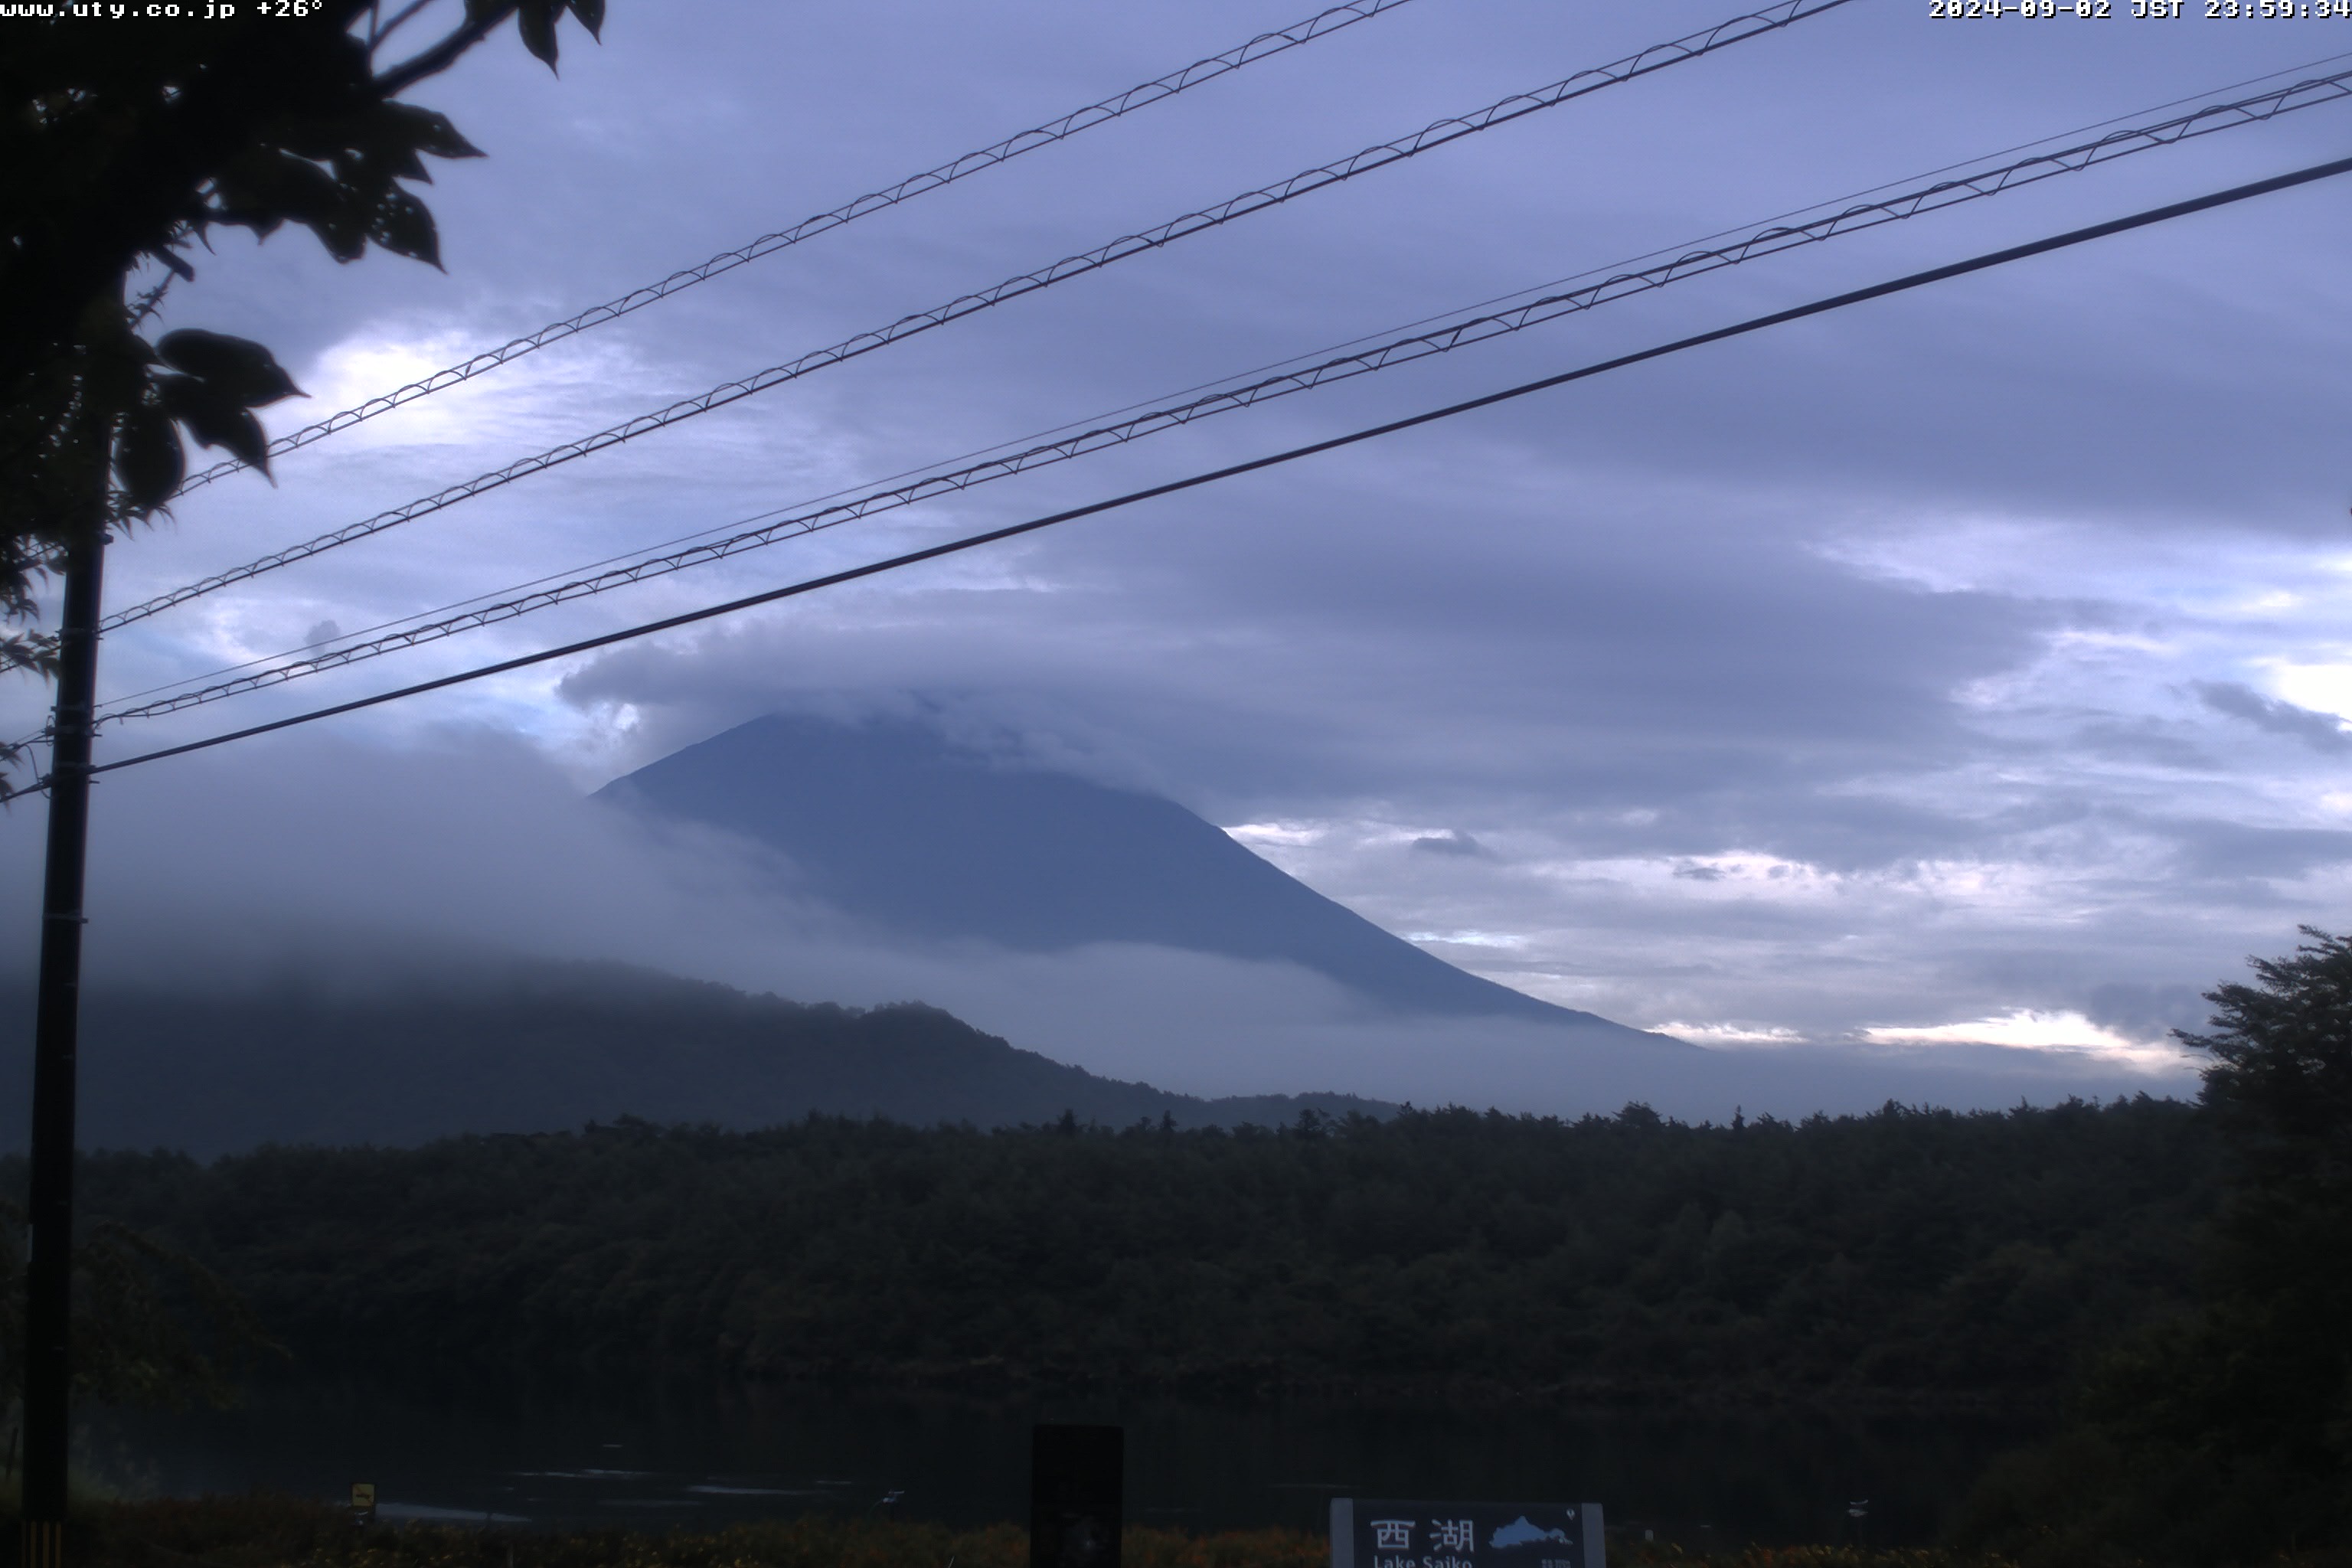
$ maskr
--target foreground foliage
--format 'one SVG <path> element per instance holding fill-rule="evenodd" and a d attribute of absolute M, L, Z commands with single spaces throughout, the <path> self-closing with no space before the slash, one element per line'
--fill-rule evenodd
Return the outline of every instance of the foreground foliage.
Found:
<path fill-rule="evenodd" d="M 952 1560 L 961 1568 L 1027 1568 L 1026 1531 L 1008 1523 L 965 1531 L 929 1523 L 818 1515 L 714 1531 L 638 1531 L 616 1528 L 555 1531 L 494 1531 L 444 1525 L 380 1523 L 359 1529 L 344 1510 L 289 1498 L 257 1494 L 96 1505 L 83 1515 L 78 1563 L 141 1565 L 193 1558 L 223 1568 L 285 1568 L 296 1564 L 359 1568 L 725 1568 L 755 1563 L 766 1568 L 940 1568 Z M 1125 1559 L 1131 1568 L 1318 1568 L 1328 1560 L 1321 1538 L 1283 1530 L 1237 1532 L 1201 1538 L 1140 1527 L 1125 1531 Z"/>
<path fill-rule="evenodd" d="M 271 1149 L 205 1165 L 172 1154 L 94 1156 L 81 1179 L 89 1207 L 182 1245 L 222 1274 L 308 1364 L 400 1363 L 410 1377 L 493 1368 L 562 1373 L 656 1364 L 760 1377 L 851 1377 L 940 1384 L 1056 1381 L 1243 1390 L 1446 1391 L 1579 1397 L 2021 1402 L 2049 1398 L 2115 1328 L 2184 1306 L 2183 1241 L 2210 1205 L 2211 1140 L 2189 1106 L 2149 1100 L 1970 1116 L 1890 1108 L 1867 1117 L 1684 1127 L 1640 1109 L 1572 1122 L 1453 1110 L 1246 1131 L 1045 1127 L 993 1133 L 822 1119 L 750 1135 L 630 1123 L 560 1136 L 454 1139 L 415 1150 Z"/>
<path fill-rule="evenodd" d="M 345 1510 L 283 1496 L 248 1494 L 144 1501 L 101 1500 L 78 1504 L 69 1543 L 74 1562 L 88 1568 L 150 1568 L 194 1562 L 225 1568 L 1027 1568 L 1029 1542 L 1025 1530 L 1009 1523 L 960 1530 L 934 1523 L 819 1514 L 714 1531 L 642 1531 L 621 1529 L 509 1531 L 425 1524 L 355 1526 Z M 2020 1568 L 2009 1555 L 1957 1548 L 1874 1548 L 1847 1545 L 1757 1545 L 1695 1553 L 1674 1544 L 1612 1541 L 1609 1557 L 1622 1568 Z M 1122 1532 L 1126 1568 L 1323 1568 L 1329 1559 L 1322 1535 L 1277 1528 L 1203 1535 L 1132 1525 Z M 2263 1558 L 2279 1568 L 2348 1568 L 2352 1556 L 2305 1551 Z M 2161 1568 L 2173 1560 L 2159 1556 L 2101 1559 Z"/>
<path fill-rule="evenodd" d="M 1027 1568 L 1027 1531 L 1010 1523 L 963 1531 L 935 1524 L 820 1515 L 710 1531 L 642 1532 L 621 1530 L 504 1531 L 429 1525 L 354 1527 L 344 1511 L 289 1499 L 249 1496 L 108 1504 L 91 1509 L 80 1525 L 75 1562 L 95 1568 L 152 1568 L 159 1563 L 194 1560 L 224 1568 Z M 1198 1535 L 1133 1526 L 1122 1532 L 1126 1568 L 1324 1568 L 1328 1544 L 1320 1534 L 1276 1529 Z M 1753 1548 L 1697 1557 L 1668 1546 L 1612 1546 L 1612 1560 L 1647 1568 L 2004 1568 L 2003 1559 L 1930 1551 L 1822 1547 Z"/>
<path fill-rule="evenodd" d="M 305 0 L 301 5 L 142 6 L 136 23 L 109 26 L 62 5 L 10 19 L 0 58 L 0 668 L 56 672 L 57 636 L 14 629 L 35 619 L 37 584 L 109 528 L 163 512 L 186 474 L 184 437 L 268 473 L 268 437 L 254 410 L 301 394 L 264 344 L 194 327 L 146 338 L 171 283 L 196 276 L 190 255 L 232 226 L 264 238 L 289 224 L 308 228 L 337 261 L 355 261 L 372 247 L 439 265 L 435 221 L 410 184 L 431 181 L 425 159 L 480 155 L 445 117 L 397 96 L 446 68 L 510 17 L 530 52 L 554 66 L 557 21 L 569 13 L 594 35 L 604 0 L 464 0 L 434 41 L 395 37 L 431 0 L 401 7 L 388 22 L 377 0 Z M 18 748 L 0 744 L 0 798 Z"/>

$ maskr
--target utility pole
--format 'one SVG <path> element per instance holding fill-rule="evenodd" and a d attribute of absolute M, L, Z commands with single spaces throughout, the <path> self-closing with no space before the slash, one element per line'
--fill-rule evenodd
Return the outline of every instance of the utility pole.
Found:
<path fill-rule="evenodd" d="M 88 539 L 66 549 L 57 698 L 51 728 L 47 853 L 39 962 L 32 1113 L 25 1352 L 22 1568 L 62 1568 L 67 1506 L 77 1058 L 84 878 L 105 519 L 99 515 Z"/>

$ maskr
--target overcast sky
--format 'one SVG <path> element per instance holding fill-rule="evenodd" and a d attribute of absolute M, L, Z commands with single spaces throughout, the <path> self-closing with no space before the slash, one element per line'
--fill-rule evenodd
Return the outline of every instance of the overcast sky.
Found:
<path fill-rule="evenodd" d="M 435 897 L 369 868 L 383 855 L 489 878 L 473 843 L 481 779 L 555 809 L 571 795 L 737 721 L 782 707 L 901 707 L 916 697 L 1023 736 L 1038 757 L 1165 793 L 1381 925 L 1532 994 L 1744 1052 L 2055 1050 L 2115 1084 L 2185 1082 L 2160 1044 L 2200 992 L 2290 946 L 2298 922 L 2340 928 L 2352 856 L 2352 603 L 2343 257 L 2352 248 L 2352 180 L 2318 184 L 1702 350 L 862 584 L 208 754 L 116 774 L 100 787 L 93 875 L 126 906 L 220 891 L 219 869 L 173 845 L 252 843 L 240 877 L 314 889 L 325 912 L 431 925 Z M 2352 19 L 1939 19 L 1926 0 L 1871 0 L 1527 118 L 868 355 L 379 537 L 212 595 L 111 637 L 101 689 L 110 699 L 338 636 L 2087 127 L 2352 66 Z M 601 47 L 566 31 L 560 79 L 509 36 L 415 93 L 491 155 L 435 169 L 446 274 L 382 254 L 340 268 L 290 230 L 257 247 L 233 230 L 168 313 L 272 342 L 311 400 L 268 411 L 279 431 L 1312 11 L 1308 0 L 615 0 Z M 108 603 L 118 606 L 1454 113 L 1534 89 L 1735 14 L 1687 0 L 1421 0 L 1054 147 L 738 271 L 281 461 L 188 497 L 174 521 L 111 552 Z M 1726 271 L 1464 350 L 351 668 L 101 737 L 101 761 L 520 653 L 1360 426 L 1966 256 L 2352 152 L 2352 105 L 2328 104 Z M 519 942 L 653 953 L 613 932 L 532 931 L 540 897 L 503 916 Z M 28 902 L 41 809 L 0 821 Z M 588 875 L 576 846 L 507 886 L 553 889 Z M 38 729 L 45 699 L 29 682 L 0 694 L 12 734 Z M 316 803 L 322 826 L 282 833 L 284 801 Z M 108 952 L 107 906 L 94 905 L 94 954 Z"/>

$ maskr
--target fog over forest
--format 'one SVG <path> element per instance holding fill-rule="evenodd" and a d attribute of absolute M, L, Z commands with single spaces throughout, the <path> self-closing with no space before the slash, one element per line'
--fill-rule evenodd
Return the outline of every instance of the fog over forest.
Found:
<path fill-rule="evenodd" d="M 790 870 L 738 838 L 643 820 L 590 800 L 530 745 L 480 731 L 449 733 L 428 750 L 391 752 L 324 736 L 274 743 L 289 764 L 280 772 L 199 756 L 173 772 L 131 773 L 103 781 L 96 806 L 88 954 L 93 989 L 244 989 L 293 982 L 360 994 L 469 972 L 501 953 L 617 960 L 789 998 L 857 1005 L 925 1000 L 1018 1046 L 1106 1075 L 1200 1096 L 1337 1091 L 1396 1101 L 1578 1114 L 1641 1100 L 1685 1120 L 1873 1109 L 1888 1100 L 1969 1108 L 2193 1089 L 2179 1056 L 2152 1050 L 2140 1061 L 1983 1046 L 1629 1049 L 1592 1045 L 1544 1023 L 1392 1016 L 1298 967 L 1128 943 L 1025 953 L 975 942 L 925 942 L 862 926 L 792 892 Z M 37 885 L 33 834 L 5 839 L 13 885 Z M 31 910 L 12 908 L 6 939 L 31 952 Z"/>

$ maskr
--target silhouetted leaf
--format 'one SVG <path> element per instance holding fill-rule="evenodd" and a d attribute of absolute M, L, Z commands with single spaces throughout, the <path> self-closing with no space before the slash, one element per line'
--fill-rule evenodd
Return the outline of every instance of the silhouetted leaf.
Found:
<path fill-rule="evenodd" d="M 377 207 L 370 229 L 370 237 L 383 248 L 440 267 L 436 226 L 425 205 L 411 194 L 394 187 L 387 191 Z"/>
<path fill-rule="evenodd" d="M 155 386 L 165 411 L 187 429 L 204 447 L 224 447 L 241 460 L 268 475 L 267 438 L 256 416 L 219 387 L 191 376 L 173 375 L 156 378 Z"/>
<path fill-rule="evenodd" d="M 165 364 L 214 384 L 242 407 L 262 406 L 290 395 L 301 395 L 299 388 L 267 347 L 256 342 L 197 329 L 183 329 L 164 335 L 156 344 L 156 353 Z"/>
<path fill-rule="evenodd" d="M 266 476 L 269 473 L 268 456 L 268 440 L 265 429 L 251 410 L 238 410 L 223 431 L 220 443 L 239 458 Z"/>
<path fill-rule="evenodd" d="M 570 10 L 593 37 L 601 39 L 601 27 L 605 13 L 604 0 L 570 0 Z"/>
<path fill-rule="evenodd" d="M 371 228 L 370 216 L 348 195 L 332 208 L 314 217 L 304 220 L 331 256 L 339 262 L 347 263 L 359 259 L 364 253 Z"/>
<path fill-rule="evenodd" d="M 310 161 L 278 149 L 255 149 L 232 161 L 215 180 L 222 220 L 251 227 L 265 237 L 289 218 L 317 228 L 346 197 L 343 190 L 329 172 Z"/>
<path fill-rule="evenodd" d="M 158 404 L 138 405 L 125 416 L 118 434 L 113 465 L 131 509 L 141 512 L 150 511 L 168 499 L 184 478 L 184 453 L 172 419 Z"/>
<path fill-rule="evenodd" d="M 325 163 L 347 152 L 352 141 L 347 121 L 338 119 L 331 121 L 307 121 L 282 128 L 274 139 L 279 148 L 299 157 L 315 162 Z"/>
<path fill-rule="evenodd" d="M 525 47 L 533 56 L 554 68 L 557 62 L 558 53 L 555 22 L 560 0 L 521 0 L 518 16 L 519 29 Z"/>
<path fill-rule="evenodd" d="M 424 153 L 449 159 L 483 157 L 485 153 L 462 135 L 444 114 L 410 104 L 391 101 L 383 105 L 376 117 L 380 121 L 398 127 L 409 145 Z"/>
<path fill-rule="evenodd" d="M 372 147 L 367 156 L 371 163 L 380 165 L 394 176 L 426 184 L 432 183 L 432 175 L 414 145 L 383 141 Z"/>

